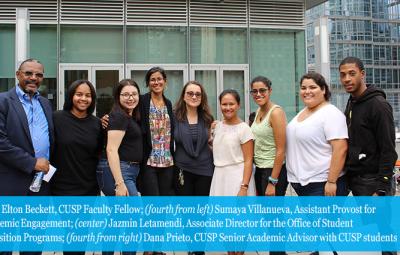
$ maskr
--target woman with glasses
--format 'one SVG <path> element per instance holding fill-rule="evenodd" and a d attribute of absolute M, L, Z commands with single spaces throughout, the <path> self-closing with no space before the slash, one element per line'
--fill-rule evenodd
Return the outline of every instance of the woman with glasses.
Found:
<path fill-rule="evenodd" d="M 263 76 L 258 76 L 253 79 L 250 85 L 251 87 L 250 93 L 255 103 L 259 106 L 256 112 L 255 118 L 251 126 L 252 131 L 255 137 L 254 158 L 254 162 L 256 167 L 255 178 L 257 193 L 261 196 L 284 196 L 288 185 L 284 163 L 286 135 L 285 131 L 286 127 L 286 118 L 285 113 L 282 108 L 271 101 L 270 97 L 272 93 L 271 82 L 269 79 Z"/>
<path fill-rule="evenodd" d="M 210 188 L 214 165 L 213 166 L 212 152 L 208 144 L 210 129 L 213 120 L 204 87 L 198 81 L 188 81 L 185 85 L 182 90 L 180 97 L 177 102 L 174 109 L 175 117 L 175 129 L 174 134 L 176 150 L 174 154 L 175 164 L 177 168 L 178 176 L 176 191 L 178 195 L 191 196 L 208 196 Z"/>
<path fill-rule="evenodd" d="M 251 89 L 250 92 L 255 103 L 259 106 L 255 114 L 255 118 L 251 125 L 251 129 L 255 138 L 254 145 L 254 162 L 256 167 L 255 178 L 256 191 L 259 196 L 284 196 L 288 185 L 285 164 L 284 166 L 286 133 L 286 118 L 285 113 L 282 108 L 271 101 L 270 97 L 272 93 L 272 83 L 267 77 L 259 76 L 253 79 L 250 85 Z M 286 252 L 280 251 L 270 251 L 270 255 L 275 255 L 286 254 Z"/>
<path fill-rule="evenodd" d="M 62 110 L 55 112 L 53 115 L 55 130 L 55 152 L 51 160 L 53 165 L 58 169 L 51 181 L 51 190 L 53 195 L 66 196 L 96 196 L 100 193 L 96 178 L 96 168 L 98 163 L 102 145 L 102 130 L 100 120 L 92 114 L 95 108 L 96 100 L 96 93 L 93 84 L 86 80 L 76 80 L 69 87 L 66 94 L 66 99 Z"/>
<path fill-rule="evenodd" d="M 98 179 L 99 185 L 103 192 L 107 196 L 138 196 L 136 180 L 140 170 L 140 164 L 142 161 L 142 153 L 143 147 L 142 134 L 140 126 L 140 114 L 138 108 L 140 93 L 139 87 L 136 82 L 130 79 L 125 79 L 120 81 L 116 88 L 114 88 L 113 97 L 114 102 L 111 111 L 108 116 L 107 138 L 106 153 L 100 161 L 98 167 Z M 122 252 L 123 255 L 136 255 L 134 250 L 129 252 Z M 114 251 L 103 251 L 102 255 L 113 255 Z"/>
<path fill-rule="evenodd" d="M 149 69 L 145 76 L 146 85 L 150 91 L 141 97 L 140 111 L 142 118 L 142 128 L 144 140 L 143 170 L 141 174 L 141 191 L 142 195 L 155 196 L 166 196 L 175 194 L 173 185 L 174 173 L 174 160 L 172 154 L 174 150 L 174 121 L 171 101 L 164 96 L 164 91 L 167 84 L 167 77 L 164 69 L 160 67 L 154 67 Z"/>
<path fill-rule="evenodd" d="M 139 122 L 140 118 L 138 107 L 140 92 L 139 88 L 135 81 L 129 79 L 125 79 L 120 81 L 118 85 L 114 90 L 113 96 L 114 102 L 109 116 L 109 120 L 107 130 L 107 142 L 106 151 L 107 161 L 105 157 L 99 162 L 98 171 L 98 180 L 104 194 L 111 196 L 138 196 L 136 184 L 136 179 L 139 173 L 142 156 L 143 147 L 142 134 Z"/>

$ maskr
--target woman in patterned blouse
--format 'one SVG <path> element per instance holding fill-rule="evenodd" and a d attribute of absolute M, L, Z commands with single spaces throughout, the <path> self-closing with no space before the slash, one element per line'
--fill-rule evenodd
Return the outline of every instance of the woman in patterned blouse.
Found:
<path fill-rule="evenodd" d="M 164 96 L 164 92 L 167 82 L 165 70 L 160 67 L 154 67 L 147 71 L 145 78 L 146 84 L 150 91 L 141 97 L 140 110 L 141 116 L 143 116 L 141 124 L 144 138 L 143 170 L 141 172 L 141 189 L 142 195 L 153 196 L 159 196 L 174 195 L 173 179 L 174 177 L 174 162 L 173 157 L 174 145 L 173 141 L 174 125 L 172 106 L 171 102 Z"/>

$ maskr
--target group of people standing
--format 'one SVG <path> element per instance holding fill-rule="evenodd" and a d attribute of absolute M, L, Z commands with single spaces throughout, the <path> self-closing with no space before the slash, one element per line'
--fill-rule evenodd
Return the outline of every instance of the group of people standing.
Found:
<path fill-rule="evenodd" d="M 236 90 L 226 89 L 218 96 L 223 119 L 216 122 L 211 113 L 205 89 L 198 81 L 190 81 L 185 84 L 175 105 L 165 97 L 164 92 L 168 80 L 165 71 L 158 66 L 148 70 L 145 79 L 149 92 L 142 96 L 136 81 L 126 78 L 114 87 L 113 104 L 109 114 L 101 120 L 92 115 L 95 108 L 96 90 L 89 80 L 78 80 L 69 85 L 63 110 L 52 113 L 49 101 L 39 95 L 38 89 L 43 79 L 44 66 L 35 59 L 24 60 L 17 71 L 18 86 L 0 95 L 0 195 L 55 195 L 94 196 L 103 193 L 110 196 L 137 196 L 139 191 L 144 196 L 192 195 L 208 196 L 247 196 L 251 195 L 284 196 L 289 182 L 299 196 L 324 196 L 347 195 L 349 187 L 354 195 L 390 195 L 393 169 L 397 156 L 395 149 L 395 135 L 392 109 L 386 100 L 384 91 L 365 83 L 365 69 L 359 58 L 349 57 L 342 61 L 339 67 L 341 81 L 346 91 L 351 94 L 344 114 L 329 102 L 330 94 L 329 88 L 323 76 L 317 73 L 307 73 L 300 80 L 299 93 L 305 107 L 286 126 L 286 117 L 283 108 L 271 101 L 272 83 L 268 78 L 259 75 L 250 82 L 250 93 L 258 107 L 250 126 L 239 118 L 240 98 Z M 57 170 L 49 185 L 45 182 L 38 194 L 29 190 L 29 185 L 36 172 L 48 173 L 51 163 Z"/>

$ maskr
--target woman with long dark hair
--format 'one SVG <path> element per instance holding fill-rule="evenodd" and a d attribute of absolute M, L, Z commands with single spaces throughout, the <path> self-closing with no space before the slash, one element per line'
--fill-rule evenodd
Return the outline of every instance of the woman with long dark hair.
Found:
<path fill-rule="evenodd" d="M 143 147 L 142 135 L 139 121 L 140 117 L 138 109 L 140 91 L 136 82 L 130 79 L 125 79 L 120 81 L 113 94 L 114 103 L 111 111 L 109 115 L 109 121 L 107 129 L 107 144 L 106 149 L 107 161 L 104 157 L 100 162 L 98 168 L 98 178 L 100 186 L 105 195 L 127 196 L 138 196 L 136 184 L 136 179 L 139 173 L 142 160 L 142 153 Z"/>
<path fill-rule="evenodd" d="M 174 175 L 174 161 L 173 157 L 174 147 L 174 121 L 171 101 L 164 96 L 164 91 L 167 84 L 167 77 L 164 69 L 160 67 L 153 67 L 147 71 L 145 78 L 146 84 L 150 91 L 141 97 L 140 111 L 142 118 L 142 128 L 144 139 L 143 144 L 144 148 L 143 163 L 143 170 L 141 174 L 141 191 L 142 195 L 157 196 L 174 195 L 173 179 Z"/>
<path fill-rule="evenodd" d="M 208 144 L 210 129 L 213 119 L 208 103 L 207 96 L 203 86 L 198 81 L 189 81 L 184 86 L 180 96 L 174 108 L 175 118 L 175 130 L 174 134 L 175 142 L 175 163 L 177 170 L 176 190 L 178 195 L 190 196 L 194 195 L 201 196 L 208 196 L 210 189 L 214 165 L 213 164 L 212 152 Z"/>

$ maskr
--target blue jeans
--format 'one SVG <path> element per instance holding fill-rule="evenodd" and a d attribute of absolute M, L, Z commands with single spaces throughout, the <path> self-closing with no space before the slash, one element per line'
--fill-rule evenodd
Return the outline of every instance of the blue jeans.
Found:
<path fill-rule="evenodd" d="M 115 182 L 110 168 L 107 160 L 102 158 L 99 162 L 97 168 L 97 178 L 99 187 L 103 193 L 107 196 L 115 196 Z M 121 173 L 125 184 L 128 190 L 129 196 L 137 196 L 138 194 L 136 184 L 136 180 L 140 170 L 139 164 L 137 163 L 128 162 L 124 161 L 120 161 Z"/>
<path fill-rule="evenodd" d="M 324 189 L 326 182 L 313 182 L 303 186 L 299 183 L 291 183 L 292 186 L 298 196 L 324 196 Z M 349 192 L 348 191 L 345 176 L 343 176 L 337 179 L 337 187 L 336 196 L 347 196 Z"/>

